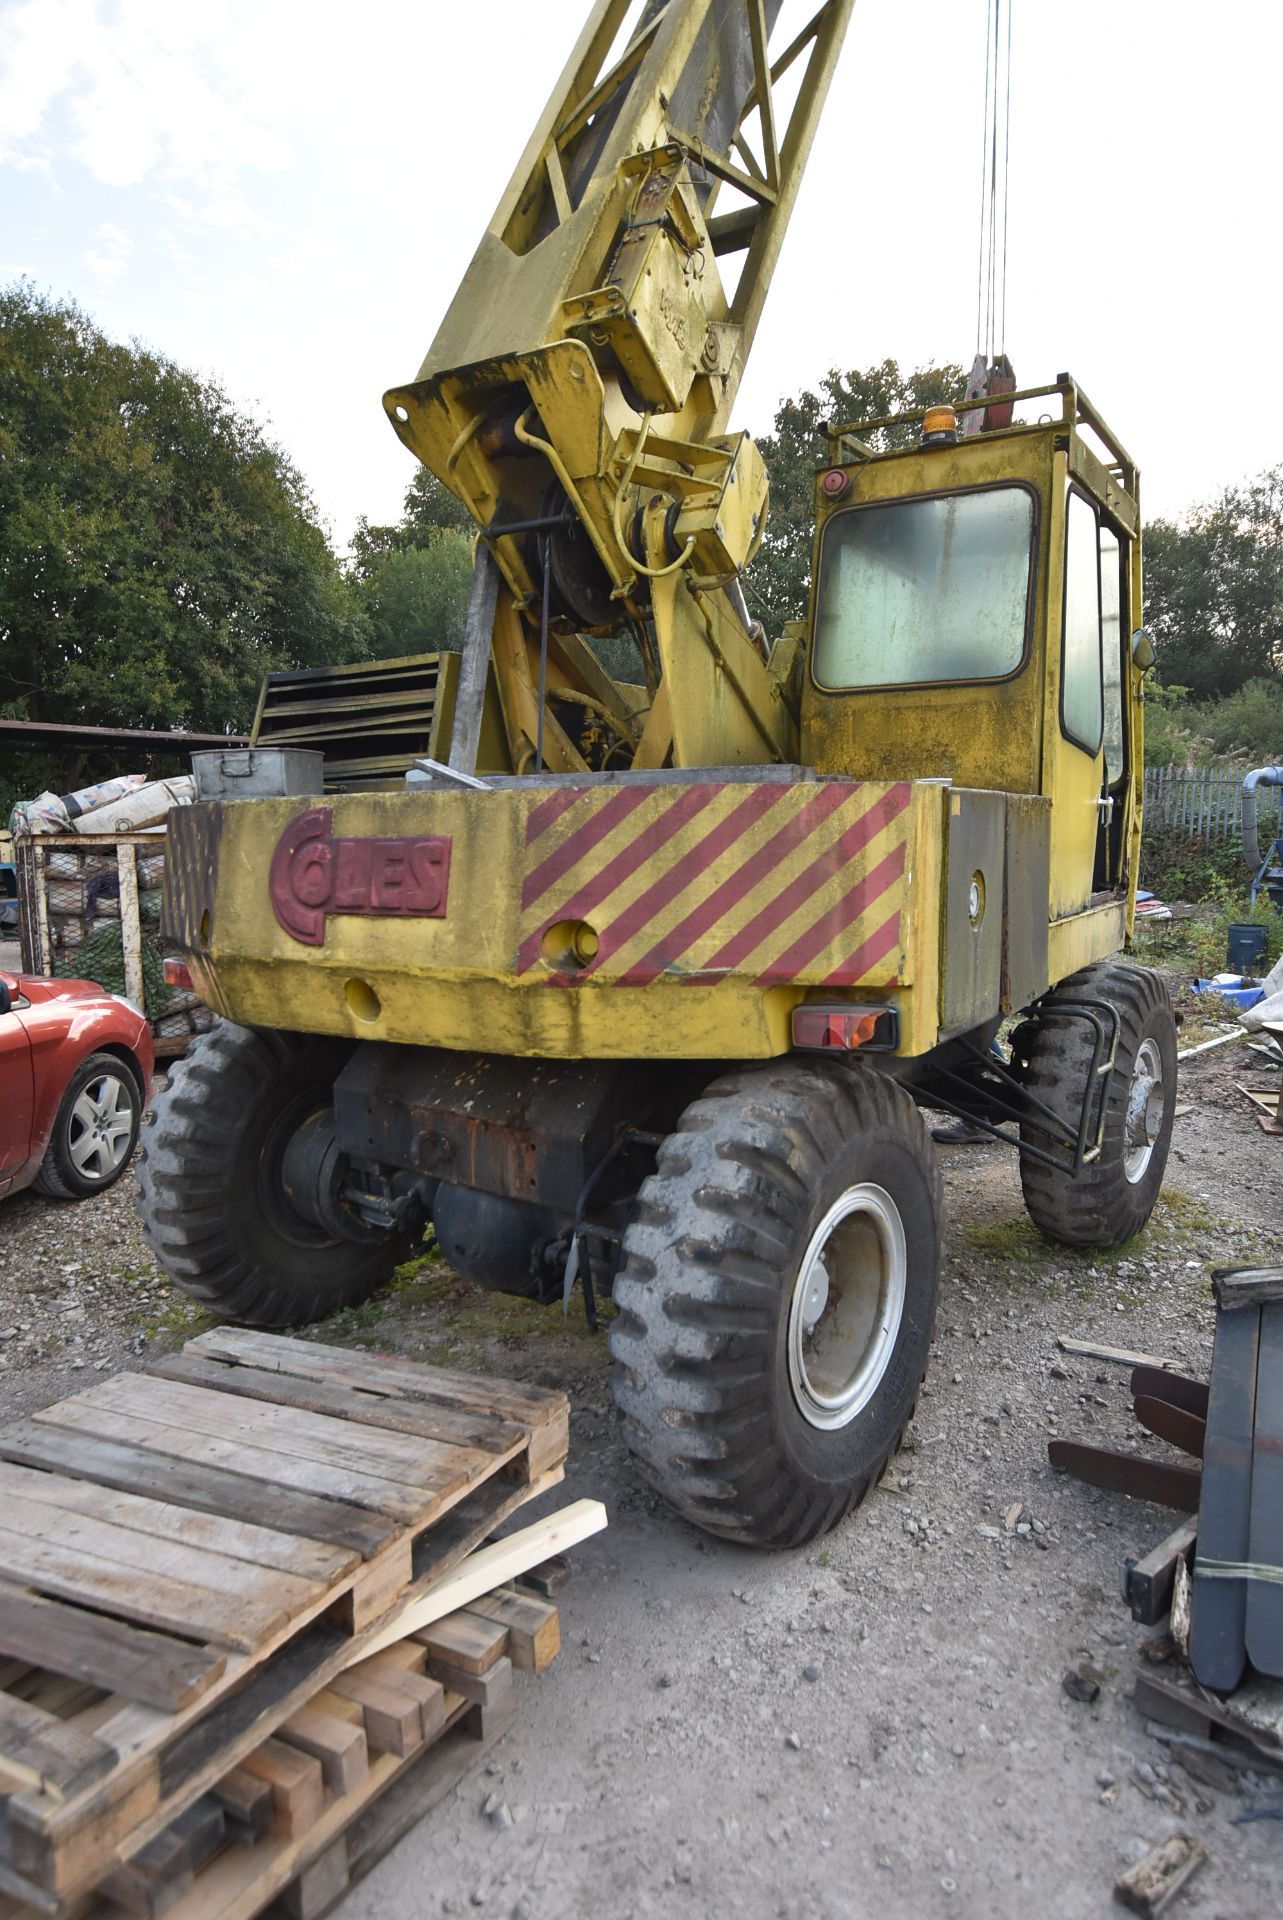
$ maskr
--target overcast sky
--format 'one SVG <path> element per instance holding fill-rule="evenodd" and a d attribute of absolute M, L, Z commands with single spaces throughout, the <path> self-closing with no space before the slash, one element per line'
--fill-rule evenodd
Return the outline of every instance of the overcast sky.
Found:
<path fill-rule="evenodd" d="M 44 292 L 73 296 L 111 335 L 135 338 L 216 379 L 260 417 L 304 472 L 336 543 L 345 545 L 358 514 L 395 519 L 413 465 L 382 416 L 382 389 L 413 376 L 588 10 L 588 0 L 345 0 L 0 0 L 0 282 L 28 275 Z M 1147 513 L 1171 514 L 1279 461 L 1280 105 L 1283 11 L 1274 0 L 1015 0 L 1007 345 L 1023 385 L 1072 370 L 1141 464 Z M 986 0 L 859 0 L 732 424 L 768 432 L 777 399 L 812 384 L 831 366 L 970 360 L 974 345 Z"/>

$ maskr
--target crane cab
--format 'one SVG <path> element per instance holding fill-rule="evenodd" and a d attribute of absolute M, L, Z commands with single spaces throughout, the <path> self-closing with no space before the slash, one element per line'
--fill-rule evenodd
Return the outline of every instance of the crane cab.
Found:
<path fill-rule="evenodd" d="M 881 780 L 946 779 L 957 789 L 1030 799 L 1009 812 L 1002 863 L 1021 858 L 1045 866 L 1050 978 L 1118 946 L 1134 901 L 1142 790 L 1142 682 L 1147 646 L 1134 638 L 1141 616 L 1138 471 L 1126 451 L 1067 375 L 1055 383 L 1004 398 L 998 430 L 958 433 L 951 409 L 936 409 L 830 430 L 830 463 L 819 476 L 812 596 L 801 711 L 801 758 L 821 772 Z M 1010 417 L 1020 402 L 1033 403 L 1038 417 L 1027 425 Z"/>

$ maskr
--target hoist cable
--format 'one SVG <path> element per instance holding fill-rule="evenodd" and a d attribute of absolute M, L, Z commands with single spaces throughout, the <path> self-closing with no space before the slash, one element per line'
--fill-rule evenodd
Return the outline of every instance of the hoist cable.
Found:
<path fill-rule="evenodd" d="M 985 75 L 978 258 L 977 310 L 977 353 L 991 364 L 999 353 L 1005 353 L 1006 295 L 1009 225 L 1012 0 L 987 0 L 986 15 Z"/>
<path fill-rule="evenodd" d="M 1005 339 L 1009 200 L 1010 127 L 1011 109 L 1011 56 L 1012 0 L 1007 0 L 1006 91 L 1003 144 L 1004 164 L 1002 197 L 1003 211 L 1003 226 L 1001 280 L 1001 319 L 999 331 L 999 352 L 1005 356 Z"/>
<path fill-rule="evenodd" d="M 980 204 L 978 231 L 980 237 L 977 286 L 977 321 L 976 352 L 979 356 L 984 348 L 983 317 L 985 282 L 984 234 L 987 185 L 987 164 L 991 71 L 991 42 L 988 23 L 986 19 L 984 113 L 982 133 L 982 154 Z"/>

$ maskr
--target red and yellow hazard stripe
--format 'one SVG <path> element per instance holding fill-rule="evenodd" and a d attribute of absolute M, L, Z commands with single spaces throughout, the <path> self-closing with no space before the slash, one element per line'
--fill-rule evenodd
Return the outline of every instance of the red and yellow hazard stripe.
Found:
<path fill-rule="evenodd" d="M 516 972 L 519 980 L 560 985 L 642 986 L 658 980 L 699 985 L 735 978 L 762 986 L 791 982 L 832 987 L 894 983 L 902 968 L 902 914 L 911 785 L 831 780 L 790 783 L 630 784 L 622 788 L 560 788 L 533 802 L 528 811 Z M 572 972 L 552 970 L 541 958 L 545 933 L 562 921 L 586 922 L 598 937 L 595 958 Z"/>

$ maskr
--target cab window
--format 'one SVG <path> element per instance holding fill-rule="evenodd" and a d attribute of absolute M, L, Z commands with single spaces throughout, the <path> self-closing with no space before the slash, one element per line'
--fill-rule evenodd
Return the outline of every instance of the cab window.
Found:
<path fill-rule="evenodd" d="M 1103 724 L 1099 526 L 1095 510 L 1081 494 L 1070 492 L 1067 511 L 1062 670 L 1062 729 L 1072 741 L 1093 756 L 1100 750 Z"/>
<path fill-rule="evenodd" d="M 829 691 L 1003 679 L 1017 670 L 1025 655 L 1035 516 L 1033 494 L 1023 486 L 1002 486 L 845 509 L 828 520 L 821 545 L 813 670 L 817 684 Z"/>

